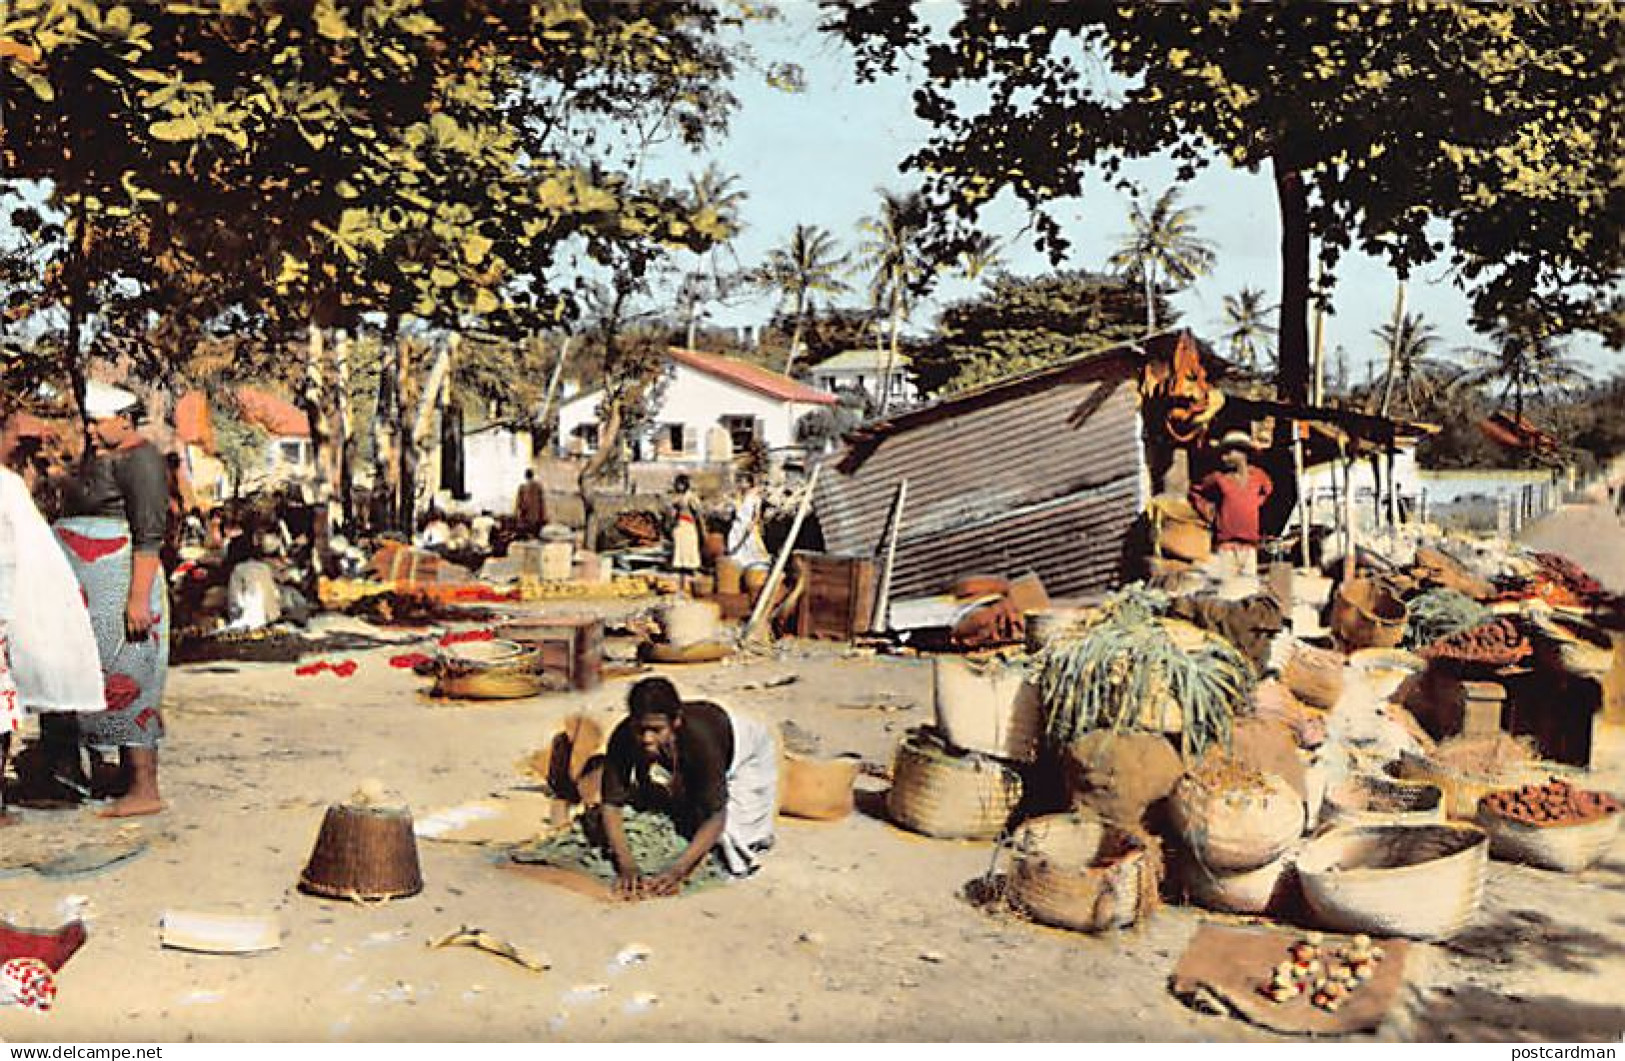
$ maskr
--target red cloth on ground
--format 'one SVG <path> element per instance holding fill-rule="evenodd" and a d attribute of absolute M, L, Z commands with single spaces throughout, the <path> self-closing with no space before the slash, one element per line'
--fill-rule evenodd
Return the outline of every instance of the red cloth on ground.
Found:
<path fill-rule="evenodd" d="M 1246 481 L 1238 481 L 1235 476 L 1225 471 L 1214 471 L 1190 489 L 1190 499 L 1192 504 L 1205 514 L 1212 511 L 1215 545 L 1228 544 L 1257 545 L 1261 542 L 1260 513 L 1263 503 L 1272 493 L 1273 485 L 1268 475 L 1257 467 L 1249 466 Z"/>
<path fill-rule="evenodd" d="M 53 930 L 24 929 L 0 920 L 0 962 L 23 957 L 41 960 L 53 971 L 58 971 L 85 942 L 87 933 L 83 921 L 75 920 Z"/>

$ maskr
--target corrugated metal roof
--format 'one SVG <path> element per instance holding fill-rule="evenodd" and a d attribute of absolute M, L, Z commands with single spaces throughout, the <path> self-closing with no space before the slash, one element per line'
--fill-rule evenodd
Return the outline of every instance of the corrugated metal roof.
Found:
<path fill-rule="evenodd" d="M 870 433 L 821 478 L 816 506 L 827 547 L 834 551 L 868 554 L 876 548 L 899 481 L 909 479 L 909 496 L 899 540 L 894 592 L 900 595 L 940 592 L 961 574 L 1037 570 L 1052 594 L 1068 596 L 1097 592 L 1117 584 L 1122 575 L 1124 539 L 1142 506 L 1140 429 L 1132 360 L 1115 358 L 1077 365 L 1027 386 L 961 403 L 942 403 L 930 418 L 909 418 Z"/>

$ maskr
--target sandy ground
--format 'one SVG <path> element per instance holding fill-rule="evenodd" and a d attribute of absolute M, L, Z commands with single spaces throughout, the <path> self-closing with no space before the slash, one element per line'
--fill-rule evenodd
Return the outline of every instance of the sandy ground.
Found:
<path fill-rule="evenodd" d="M 361 906 L 306 897 L 293 889 L 327 807 L 370 777 L 404 793 L 418 815 L 525 784 L 515 761 L 544 742 L 571 710 L 619 711 L 628 683 L 614 680 L 598 691 L 482 706 L 435 702 L 422 695 L 423 680 L 386 665 L 393 648 L 357 653 L 358 675 L 295 678 L 292 665 L 210 665 L 176 669 L 169 685 L 163 783 L 171 810 L 123 831 L 149 841 L 145 855 L 84 878 L 48 881 L 29 872 L 0 875 L 0 913 L 17 923 L 54 924 L 64 902 L 80 901 L 90 921 L 90 941 L 61 974 L 58 1009 L 46 1017 L 0 1008 L 0 1038 L 18 1040 L 1244 1040 L 1270 1037 L 1238 1021 L 1197 1013 L 1171 996 L 1166 981 L 1204 912 L 1168 907 L 1138 929 L 1101 938 L 1064 933 L 980 912 L 959 897 L 963 886 L 987 870 L 991 845 L 921 840 L 863 812 L 835 825 L 782 821 L 780 844 L 757 879 L 684 898 L 629 906 L 604 905 L 509 873 L 491 848 L 422 841 L 423 894 L 393 904 Z M 1619 1038 L 1625 1026 L 1625 841 L 1598 868 L 1573 878 L 1493 862 L 1482 920 L 1452 944 L 1422 948 L 1410 970 L 1410 988 L 1377 1039 L 1564 1041 Z M 686 693 L 796 724 L 833 752 L 850 750 L 886 764 L 900 735 L 930 717 L 930 669 L 927 661 L 853 656 L 835 647 L 796 644 L 778 657 L 668 671 Z M 159 916 L 173 908 L 277 914 L 287 933 L 281 950 L 254 957 L 205 956 L 160 948 Z M 0 836 L 0 862 L 14 862 L 28 845 L 58 849 L 122 833 L 82 811 L 35 812 Z M 1602 528 L 1595 511 L 1577 506 L 1532 531 L 1620 586 L 1625 558 L 1616 551 L 1608 571 L 1586 549 Z M 536 974 L 474 950 L 431 950 L 426 942 L 463 925 L 479 926 L 551 961 L 551 971 Z M 1620 792 L 1625 731 L 1601 731 L 1601 783 Z M 633 942 L 652 950 L 647 962 L 621 969 L 613 956 Z M 798 680 L 778 689 L 759 686 L 789 674 Z"/>

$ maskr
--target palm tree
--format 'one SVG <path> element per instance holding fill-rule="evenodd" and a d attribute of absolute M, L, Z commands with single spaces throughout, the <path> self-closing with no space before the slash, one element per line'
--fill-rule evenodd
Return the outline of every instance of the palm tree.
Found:
<path fill-rule="evenodd" d="M 1501 318 L 1488 335 L 1493 345 L 1489 347 L 1463 348 L 1461 352 L 1470 360 L 1471 368 L 1460 378 L 1463 383 L 1502 382 L 1498 400 L 1503 405 L 1508 397 L 1512 398 L 1515 417 L 1522 421 L 1527 396 L 1553 396 L 1568 393 L 1584 382 L 1584 372 L 1576 362 L 1563 355 L 1561 343 L 1534 315 L 1517 318 Z"/>
<path fill-rule="evenodd" d="M 977 281 L 985 274 L 1003 265 L 1003 244 L 1001 240 L 984 232 L 976 231 L 968 237 L 966 245 L 959 258 L 959 264 L 964 278 L 973 282 Z"/>
<path fill-rule="evenodd" d="M 739 187 L 739 176 L 725 173 L 713 163 L 689 180 L 689 194 L 697 215 L 711 214 L 724 234 L 702 258 L 696 261 L 696 268 L 685 276 L 678 294 L 680 312 L 685 324 L 685 344 L 691 350 L 694 346 L 701 307 L 705 302 L 725 298 L 730 278 L 717 266 L 716 251 L 720 248 L 731 248 L 731 241 L 740 229 L 739 212 L 748 194 Z"/>
<path fill-rule="evenodd" d="M 861 223 L 861 229 L 868 237 L 861 246 L 862 264 L 871 271 L 869 290 L 872 304 L 887 311 L 890 322 L 890 349 L 879 399 L 879 413 L 884 414 L 889 404 L 892 380 L 898 356 L 901 326 L 911 312 L 915 289 L 928 271 L 921 247 L 921 240 L 926 220 L 924 195 L 917 191 L 903 193 L 881 190 L 881 210 Z"/>
<path fill-rule="evenodd" d="M 1405 312 L 1401 317 L 1397 327 L 1391 322 L 1378 327 L 1372 333 L 1387 349 L 1387 368 L 1379 379 L 1382 397 L 1378 413 L 1388 415 L 1396 388 L 1400 390 L 1412 416 L 1431 406 L 1452 374 L 1446 365 L 1430 356 L 1441 338 L 1435 327 L 1419 313 Z"/>
<path fill-rule="evenodd" d="M 1262 290 L 1244 286 L 1237 294 L 1224 296 L 1223 303 L 1226 330 L 1224 336 L 1233 358 L 1246 366 L 1249 371 L 1255 370 L 1261 357 L 1277 334 L 1278 328 L 1270 322 L 1270 315 L 1275 313 L 1279 306 L 1264 306 L 1266 295 Z"/>
<path fill-rule="evenodd" d="M 783 373 L 790 375 L 800 349 L 807 317 L 812 312 L 815 295 L 836 295 L 851 289 L 841 276 L 847 264 L 847 256 L 839 254 L 834 235 L 820 226 L 797 224 L 786 244 L 770 251 L 760 275 L 762 285 L 780 294 L 780 313 L 789 305 L 793 318 L 793 331 Z"/>
<path fill-rule="evenodd" d="M 1141 206 L 1141 192 L 1137 189 L 1131 205 L 1130 220 L 1132 229 L 1109 259 L 1107 264 L 1145 287 L 1148 332 L 1156 331 L 1155 295 L 1164 287 L 1175 291 L 1183 289 L 1211 270 L 1216 258 L 1214 246 L 1196 235 L 1194 222 L 1197 208 L 1179 206 L 1180 188 L 1170 186 L 1157 199 L 1148 212 Z"/>

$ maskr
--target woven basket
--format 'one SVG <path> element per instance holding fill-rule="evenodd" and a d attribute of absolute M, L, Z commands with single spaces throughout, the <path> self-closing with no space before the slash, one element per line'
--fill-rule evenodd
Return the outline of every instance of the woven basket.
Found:
<path fill-rule="evenodd" d="M 1193 562 L 1203 562 L 1212 555 L 1212 539 L 1209 527 L 1189 503 L 1180 498 L 1160 497 L 1153 500 L 1151 510 L 1157 555 Z"/>
<path fill-rule="evenodd" d="M 1156 907 L 1159 874 L 1141 839 L 1088 815 L 1060 814 L 1034 818 L 1022 826 L 1011 843 L 1016 853 L 1008 887 L 1012 904 L 1046 924 L 1088 933 L 1129 927 L 1150 914 Z"/>
<path fill-rule="evenodd" d="M 912 831 L 937 838 L 992 839 L 1002 832 L 1021 796 L 1021 778 L 1012 770 L 992 760 L 978 756 L 955 758 L 918 735 L 911 735 L 899 743 L 894 764 L 893 783 L 887 797 L 887 810 L 894 823 Z"/>
<path fill-rule="evenodd" d="M 788 752 L 783 755 L 779 807 L 781 813 L 793 817 L 824 821 L 841 820 L 850 815 L 854 807 L 853 786 L 861 765 L 861 758 L 855 755 L 845 755 L 830 759 L 800 756 Z"/>
<path fill-rule="evenodd" d="M 1433 784 L 1404 782 L 1368 775 L 1354 778 L 1328 790 L 1323 810 L 1323 821 L 1342 826 L 1367 825 L 1419 825 L 1444 823 L 1446 819 L 1441 790 Z"/>
<path fill-rule="evenodd" d="M 1169 802 L 1171 820 L 1191 854 L 1211 871 L 1233 873 L 1257 869 L 1279 858 L 1303 833 L 1307 811 L 1302 799 L 1283 778 L 1266 774 L 1267 791 L 1212 791 L 1188 775 L 1176 787 Z"/>
<path fill-rule="evenodd" d="M 1468 826 L 1434 824 L 1419 826 L 1366 826 L 1335 829 L 1308 843 L 1298 861 L 1297 871 L 1306 901 L 1317 925 L 1332 930 L 1426 939 L 1446 939 L 1467 927 L 1478 915 L 1488 863 L 1488 838 L 1481 830 Z"/>
<path fill-rule="evenodd" d="M 1282 672 L 1282 680 L 1296 697 L 1315 708 L 1331 709 L 1342 694 L 1346 657 L 1334 651 L 1317 648 L 1294 641 Z"/>
<path fill-rule="evenodd" d="M 1611 849 L 1620 831 L 1620 824 L 1625 815 L 1616 811 L 1587 822 L 1538 826 L 1511 820 L 1491 810 L 1481 802 L 1476 823 L 1489 835 L 1492 856 L 1500 860 L 1522 863 L 1543 869 L 1572 873 L 1582 872 L 1603 859 Z"/>
<path fill-rule="evenodd" d="M 1184 883 L 1192 900 L 1206 909 L 1229 913 L 1254 915 L 1284 911 L 1292 905 L 1297 889 L 1294 854 L 1289 852 L 1259 868 L 1237 873 L 1216 872 L 1187 856 L 1182 862 Z"/>
<path fill-rule="evenodd" d="M 1495 791 L 1542 783 L 1556 775 L 1571 775 L 1575 772 L 1548 762 L 1535 761 L 1519 764 L 1510 764 L 1491 774 L 1475 774 L 1446 766 L 1426 757 L 1409 751 L 1401 753 L 1399 762 L 1388 769 L 1401 780 L 1422 782 L 1438 787 L 1443 794 L 1446 817 L 1452 821 L 1471 822 L 1476 819 L 1479 800 Z"/>
<path fill-rule="evenodd" d="M 1334 596 L 1332 606 L 1332 629 L 1339 639 L 1352 649 L 1397 647 L 1403 639 L 1408 619 L 1408 609 L 1400 599 L 1388 590 L 1368 580 L 1357 578 L 1339 585 Z"/>
<path fill-rule="evenodd" d="M 1019 762 L 1032 762 L 1036 757 L 1044 726 L 1041 697 L 1023 668 L 996 662 L 981 667 L 955 656 L 939 656 L 933 660 L 935 724 L 949 743 L 956 747 Z"/>
<path fill-rule="evenodd" d="M 323 897 L 356 901 L 379 901 L 416 895 L 423 887 L 411 815 L 405 808 L 346 805 L 329 806 L 308 863 L 300 875 L 299 886 L 303 891 Z"/>
<path fill-rule="evenodd" d="M 452 645 L 442 648 L 436 661 L 437 681 L 433 692 L 436 696 L 459 699 L 516 699 L 537 695 L 543 688 L 540 650 L 511 641 L 493 640 Z"/>

